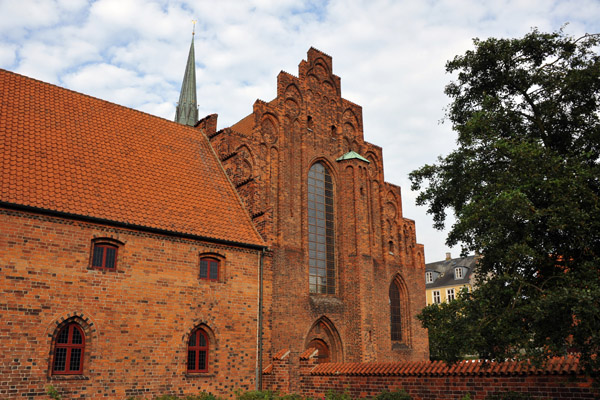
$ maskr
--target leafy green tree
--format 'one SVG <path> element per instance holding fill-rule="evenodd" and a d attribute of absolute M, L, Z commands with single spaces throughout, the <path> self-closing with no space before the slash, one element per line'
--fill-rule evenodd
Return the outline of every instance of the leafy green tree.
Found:
<path fill-rule="evenodd" d="M 447 62 L 447 71 L 458 75 L 444 90 L 452 100 L 446 116 L 458 134 L 457 149 L 433 165 L 426 165 L 411 173 L 412 189 L 420 191 L 416 204 L 427 205 L 436 228 L 443 229 L 447 211 L 453 211 L 456 219 L 448 234 L 447 245 L 463 244 L 463 252 L 479 252 L 482 256 L 477 267 L 478 287 L 473 293 L 464 295 L 453 304 L 427 307 L 419 317 L 433 338 L 444 339 L 436 324 L 448 330 L 455 324 L 454 335 L 438 352 L 445 360 L 456 360 L 466 352 L 478 353 L 481 357 L 498 360 L 525 357 L 539 361 L 575 349 L 581 352 L 581 358 L 588 372 L 599 371 L 600 364 L 600 308 L 600 77 L 599 34 L 588 35 L 575 39 L 562 32 L 542 33 L 535 29 L 522 38 L 474 40 L 474 49 Z"/>
<path fill-rule="evenodd" d="M 429 336 L 429 344 L 430 358 L 433 360 L 444 360 L 450 362 L 454 362 L 459 361 L 471 353 L 473 337 L 477 333 L 470 328 L 475 321 L 473 317 L 464 313 L 464 304 L 462 299 L 466 292 L 462 292 L 457 296 L 457 300 L 446 303 L 436 304 L 427 307 L 417 316 L 428 330 Z"/>

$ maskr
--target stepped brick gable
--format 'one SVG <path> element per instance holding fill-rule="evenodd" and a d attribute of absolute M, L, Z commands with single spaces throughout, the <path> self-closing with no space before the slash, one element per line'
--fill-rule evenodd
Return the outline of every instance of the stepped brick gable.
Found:
<path fill-rule="evenodd" d="M 333 73 L 331 57 L 311 47 L 306 60 L 300 62 L 298 77 L 282 71 L 277 78 L 277 97 L 269 102 L 256 100 L 252 113 L 229 128 L 209 134 L 211 142 L 261 234 L 271 249 L 268 272 L 270 284 L 266 300 L 266 353 L 289 349 L 292 362 L 314 341 L 325 346 L 330 361 L 342 362 L 408 360 L 425 360 L 428 355 L 427 336 L 414 317 L 425 304 L 423 247 L 415 242 L 415 222 L 403 217 L 400 188 L 384 181 L 382 148 L 364 141 L 362 108 L 341 96 L 341 79 Z M 321 242 L 312 243 L 311 201 L 313 194 L 309 177 L 316 163 L 329 173 L 331 184 L 332 221 L 326 228 L 332 236 Z M 330 249 L 334 257 L 325 261 L 325 273 L 318 267 L 311 272 L 313 247 Z M 396 291 L 399 302 L 394 337 L 391 331 L 390 288 Z M 317 264 L 321 261 L 317 252 Z"/>

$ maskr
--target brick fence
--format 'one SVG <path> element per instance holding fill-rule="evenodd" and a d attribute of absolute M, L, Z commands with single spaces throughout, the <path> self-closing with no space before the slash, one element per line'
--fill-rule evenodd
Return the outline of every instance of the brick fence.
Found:
<path fill-rule="evenodd" d="M 356 363 L 340 363 L 318 364 L 312 349 L 300 355 L 299 370 L 292 371 L 289 352 L 279 352 L 269 366 L 265 368 L 263 378 L 264 388 L 285 393 L 294 392 L 306 397 L 321 398 L 330 390 L 341 392 L 346 391 L 354 398 L 365 398 L 374 396 L 385 390 L 391 391 L 403 389 L 409 393 L 414 400 L 459 400 L 468 393 L 473 400 L 481 400 L 490 395 L 510 391 L 528 393 L 533 399 L 600 399 L 600 390 L 594 386 L 592 379 L 583 375 L 576 357 L 557 358 L 550 361 L 542 368 L 536 368 L 529 363 L 521 362 L 487 363 L 480 361 L 466 361 L 450 366 L 442 362 Z"/>

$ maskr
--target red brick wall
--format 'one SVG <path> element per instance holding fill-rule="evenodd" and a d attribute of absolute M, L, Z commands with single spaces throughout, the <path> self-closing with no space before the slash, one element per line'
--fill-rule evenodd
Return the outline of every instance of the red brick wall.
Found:
<path fill-rule="evenodd" d="M 214 148 L 260 231 L 272 250 L 268 273 L 272 278 L 271 296 L 266 298 L 268 312 L 266 316 L 270 350 L 270 355 L 282 349 L 290 349 L 290 361 L 297 364 L 299 355 L 313 337 L 328 339 L 330 347 L 338 347 L 335 355 L 338 361 L 403 360 L 422 360 L 428 357 L 427 335 L 414 316 L 425 306 L 423 246 L 416 244 L 415 223 L 403 217 L 400 188 L 384 182 L 382 149 L 363 140 L 362 108 L 341 97 L 340 78 L 333 74 L 331 57 L 314 49 L 309 49 L 307 60 L 300 62 L 298 78 L 282 71 L 277 78 L 277 97 L 269 102 L 257 101 L 251 114 L 238 123 L 215 134 L 207 130 Z M 308 284 L 308 264 L 307 177 L 310 167 L 317 161 L 326 165 L 334 179 L 336 241 L 337 291 L 335 295 L 310 295 Z M 388 289 L 394 279 L 400 279 L 404 288 L 403 342 L 391 343 Z M 328 327 L 335 331 L 335 340 L 326 338 L 315 324 L 323 316 Z M 370 163 L 354 159 L 337 162 L 338 158 L 352 149 L 368 159 Z M 296 373 L 292 369 L 292 383 Z"/>
<path fill-rule="evenodd" d="M 452 376 L 448 377 L 422 376 L 401 377 L 367 376 L 303 376 L 298 394 L 314 398 L 322 398 L 330 390 L 342 392 L 346 391 L 354 398 L 366 398 L 374 396 L 385 390 L 392 391 L 403 389 L 415 400 L 459 400 L 469 393 L 472 400 L 483 400 L 487 395 L 496 394 L 509 391 L 524 392 L 539 400 L 598 399 L 600 395 L 598 391 L 593 389 L 590 379 L 580 376 L 528 375 L 530 376 L 502 376 L 498 377 L 478 376 Z"/>
<path fill-rule="evenodd" d="M 315 373 L 316 359 L 301 360 L 298 371 L 299 381 L 296 385 L 290 385 L 288 377 L 290 364 L 286 358 L 274 360 L 263 380 L 266 389 L 275 390 L 285 393 L 293 392 L 309 398 L 323 398 L 328 391 L 347 392 L 353 398 L 370 398 L 384 391 L 404 390 L 415 400 L 459 400 L 469 393 L 473 400 L 482 400 L 489 395 L 510 391 L 527 393 L 535 399 L 545 400 L 554 399 L 600 399 L 600 391 L 591 378 L 572 372 L 556 371 L 532 372 L 519 374 L 473 373 L 450 374 L 430 373 L 407 375 L 394 375 L 368 372 L 369 364 L 339 365 L 340 370 L 349 369 L 365 371 L 358 375 L 350 375 L 343 373 L 331 373 L 326 375 Z M 422 363 L 415 363 L 416 368 L 424 368 Z"/>
<path fill-rule="evenodd" d="M 46 386 L 52 385 L 68 398 L 122 398 L 139 395 L 148 396 L 170 393 L 196 393 L 203 390 L 228 396 L 234 388 L 254 389 L 258 289 L 258 253 L 251 250 L 40 215 L 0 209 L 0 398 L 20 398 L 44 395 Z M 72 377 L 51 376 L 52 342 L 58 326 L 69 320 L 76 320 L 84 328 L 86 344 L 83 375 Z M 200 323 L 206 327 L 210 337 L 209 373 L 186 376 L 186 342 L 191 330 Z M 118 253 L 117 272 L 90 269 L 91 242 L 94 237 L 109 237 L 124 243 Z M 199 255 L 206 252 L 218 254 L 225 259 L 221 281 L 213 282 L 199 279 Z"/>

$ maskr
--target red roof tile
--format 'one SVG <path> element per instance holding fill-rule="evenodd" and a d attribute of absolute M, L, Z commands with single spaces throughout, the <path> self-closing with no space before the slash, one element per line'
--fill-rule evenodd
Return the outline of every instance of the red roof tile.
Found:
<path fill-rule="evenodd" d="M 306 360 L 313 356 L 317 350 L 316 348 L 312 348 L 312 347 L 307 349 L 302 353 L 300 354 L 299 358 L 302 360 Z"/>
<path fill-rule="evenodd" d="M 235 131 L 243 134 L 247 136 L 251 136 L 253 128 L 254 128 L 254 113 L 250 114 L 230 127 L 232 128 L 231 129 Z"/>
<path fill-rule="evenodd" d="M 273 364 L 269 364 L 266 368 L 264 368 L 262 373 L 265 375 L 268 375 L 272 373 L 273 371 Z"/>
<path fill-rule="evenodd" d="M 196 129 L 6 71 L 0 69 L 0 201 L 47 210 L 213 239 L 259 246 L 264 244 L 204 135 Z"/>
<path fill-rule="evenodd" d="M 290 353 L 291 352 L 287 349 L 283 349 L 276 353 L 273 357 L 274 360 L 282 360 L 287 357 Z"/>
<path fill-rule="evenodd" d="M 530 363 L 526 361 L 486 362 L 479 360 L 462 361 L 454 365 L 449 365 L 440 361 L 431 362 L 427 361 L 391 363 L 329 363 L 319 364 L 311 371 L 311 375 L 351 375 L 372 376 L 376 375 L 391 376 L 421 376 L 476 375 L 517 375 L 529 372 L 540 374 L 571 374 L 581 372 L 578 359 L 575 355 L 566 357 L 550 359 L 543 368 L 536 368 Z"/>

